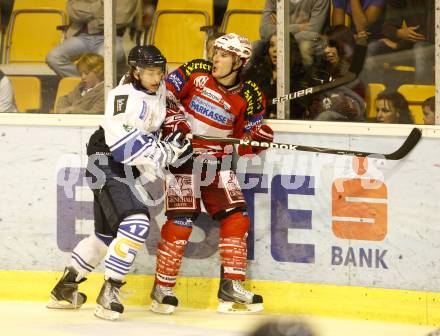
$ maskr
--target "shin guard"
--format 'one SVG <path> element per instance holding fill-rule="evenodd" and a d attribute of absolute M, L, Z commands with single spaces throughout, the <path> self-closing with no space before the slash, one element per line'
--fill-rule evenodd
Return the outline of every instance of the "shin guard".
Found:
<path fill-rule="evenodd" d="M 240 212 L 235 212 L 226 217 L 221 220 L 219 247 L 222 265 L 224 268 L 224 277 L 229 279 L 240 280 L 244 280 L 246 275 L 247 261 L 247 245 L 246 241 L 247 233 L 250 223 L 249 217 Z"/>
<path fill-rule="evenodd" d="M 183 258 L 186 245 L 192 230 L 193 219 L 181 217 L 180 218 L 168 219 L 162 228 L 161 233 L 162 238 L 157 247 L 156 266 L 156 283 L 163 286 L 172 287 L 175 285 L 177 276 L 178 275 Z"/>
<path fill-rule="evenodd" d="M 120 224 L 117 235 L 110 245 L 105 260 L 105 279 L 111 279 L 119 281 L 123 281 L 124 277 L 129 271 L 139 250 L 144 244 L 149 232 L 149 218 L 144 214 L 137 214 L 126 217 Z"/>

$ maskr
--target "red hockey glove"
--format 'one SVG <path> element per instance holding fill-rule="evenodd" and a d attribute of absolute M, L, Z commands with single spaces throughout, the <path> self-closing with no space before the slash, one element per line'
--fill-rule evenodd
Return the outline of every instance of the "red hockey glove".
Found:
<path fill-rule="evenodd" d="M 181 111 L 176 111 L 167 108 L 167 112 L 165 120 L 163 124 L 163 137 L 164 137 L 174 132 L 179 130 L 180 131 L 185 135 L 191 132 L 191 129 L 189 124 L 184 115 Z"/>
<path fill-rule="evenodd" d="M 256 141 L 272 143 L 274 136 L 273 131 L 268 125 L 262 124 L 253 126 L 249 133 L 245 134 L 244 138 L 246 137 Z M 239 145 L 238 150 L 238 154 L 240 155 L 259 154 L 267 148 L 256 147 L 252 147 L 251 145 Z"/>
<path fill-rule="evenodd" d="M 268 142 L 269 143 L 273 142 L 274 137 L 273 130 L 268 125 L 264 124 L 258 124 L 253 127 L 250 131 L 250 133 L 252 140 Z"/>

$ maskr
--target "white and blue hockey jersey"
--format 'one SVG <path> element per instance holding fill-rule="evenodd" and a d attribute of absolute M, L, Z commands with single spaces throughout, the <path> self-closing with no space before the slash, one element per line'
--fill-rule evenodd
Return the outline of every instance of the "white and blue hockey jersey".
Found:
<path fill-rule="evenodd" d="M 120 85 L 110 91 L 107 100 L 104 123 L 102 125 L 105 132 L 105 140 L 111 151 L 113 159 L 124 164 L 135 166 L 142 172 L 147 174 L 152 179 L 163 165 L 162 162 L 164 154 L 158 144 L 159 132 L 166 115 L 166 89 L 164 83 L 162 82 L 156 94 L 147 94 L 146 92 L 135 89 L 132 84 L 126 84 Z"/>

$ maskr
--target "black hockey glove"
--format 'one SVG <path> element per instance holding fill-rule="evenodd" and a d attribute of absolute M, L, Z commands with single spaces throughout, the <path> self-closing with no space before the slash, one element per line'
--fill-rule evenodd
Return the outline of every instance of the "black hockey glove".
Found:
<path fill-rule="evenodd" d="M 164 154 L 163 159 L 163 166 L 167 165 L 171 165 L 175 167 L 178 167 L 188 160 L 192 155 L 193 151 L 190 139 L 186 139 L 184 133 L 179 130 L 170 134 L 164 138 L 164 140 L 160 141 L 159 145 L 161 149 Z"/>

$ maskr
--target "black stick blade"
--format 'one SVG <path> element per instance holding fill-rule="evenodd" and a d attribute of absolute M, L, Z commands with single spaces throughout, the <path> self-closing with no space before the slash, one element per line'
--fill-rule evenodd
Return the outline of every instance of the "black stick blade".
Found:
<path fill-rule="evenodd" d="M 422 134 L 421 130 L 418 128 L 413 128 L 412 130 L 405 141 L 395 152 L 388 154 L 385 155 L 385 158 L 389 160 L 399 160 L 405 157 L 417 144 L 421 138 Z"/>

